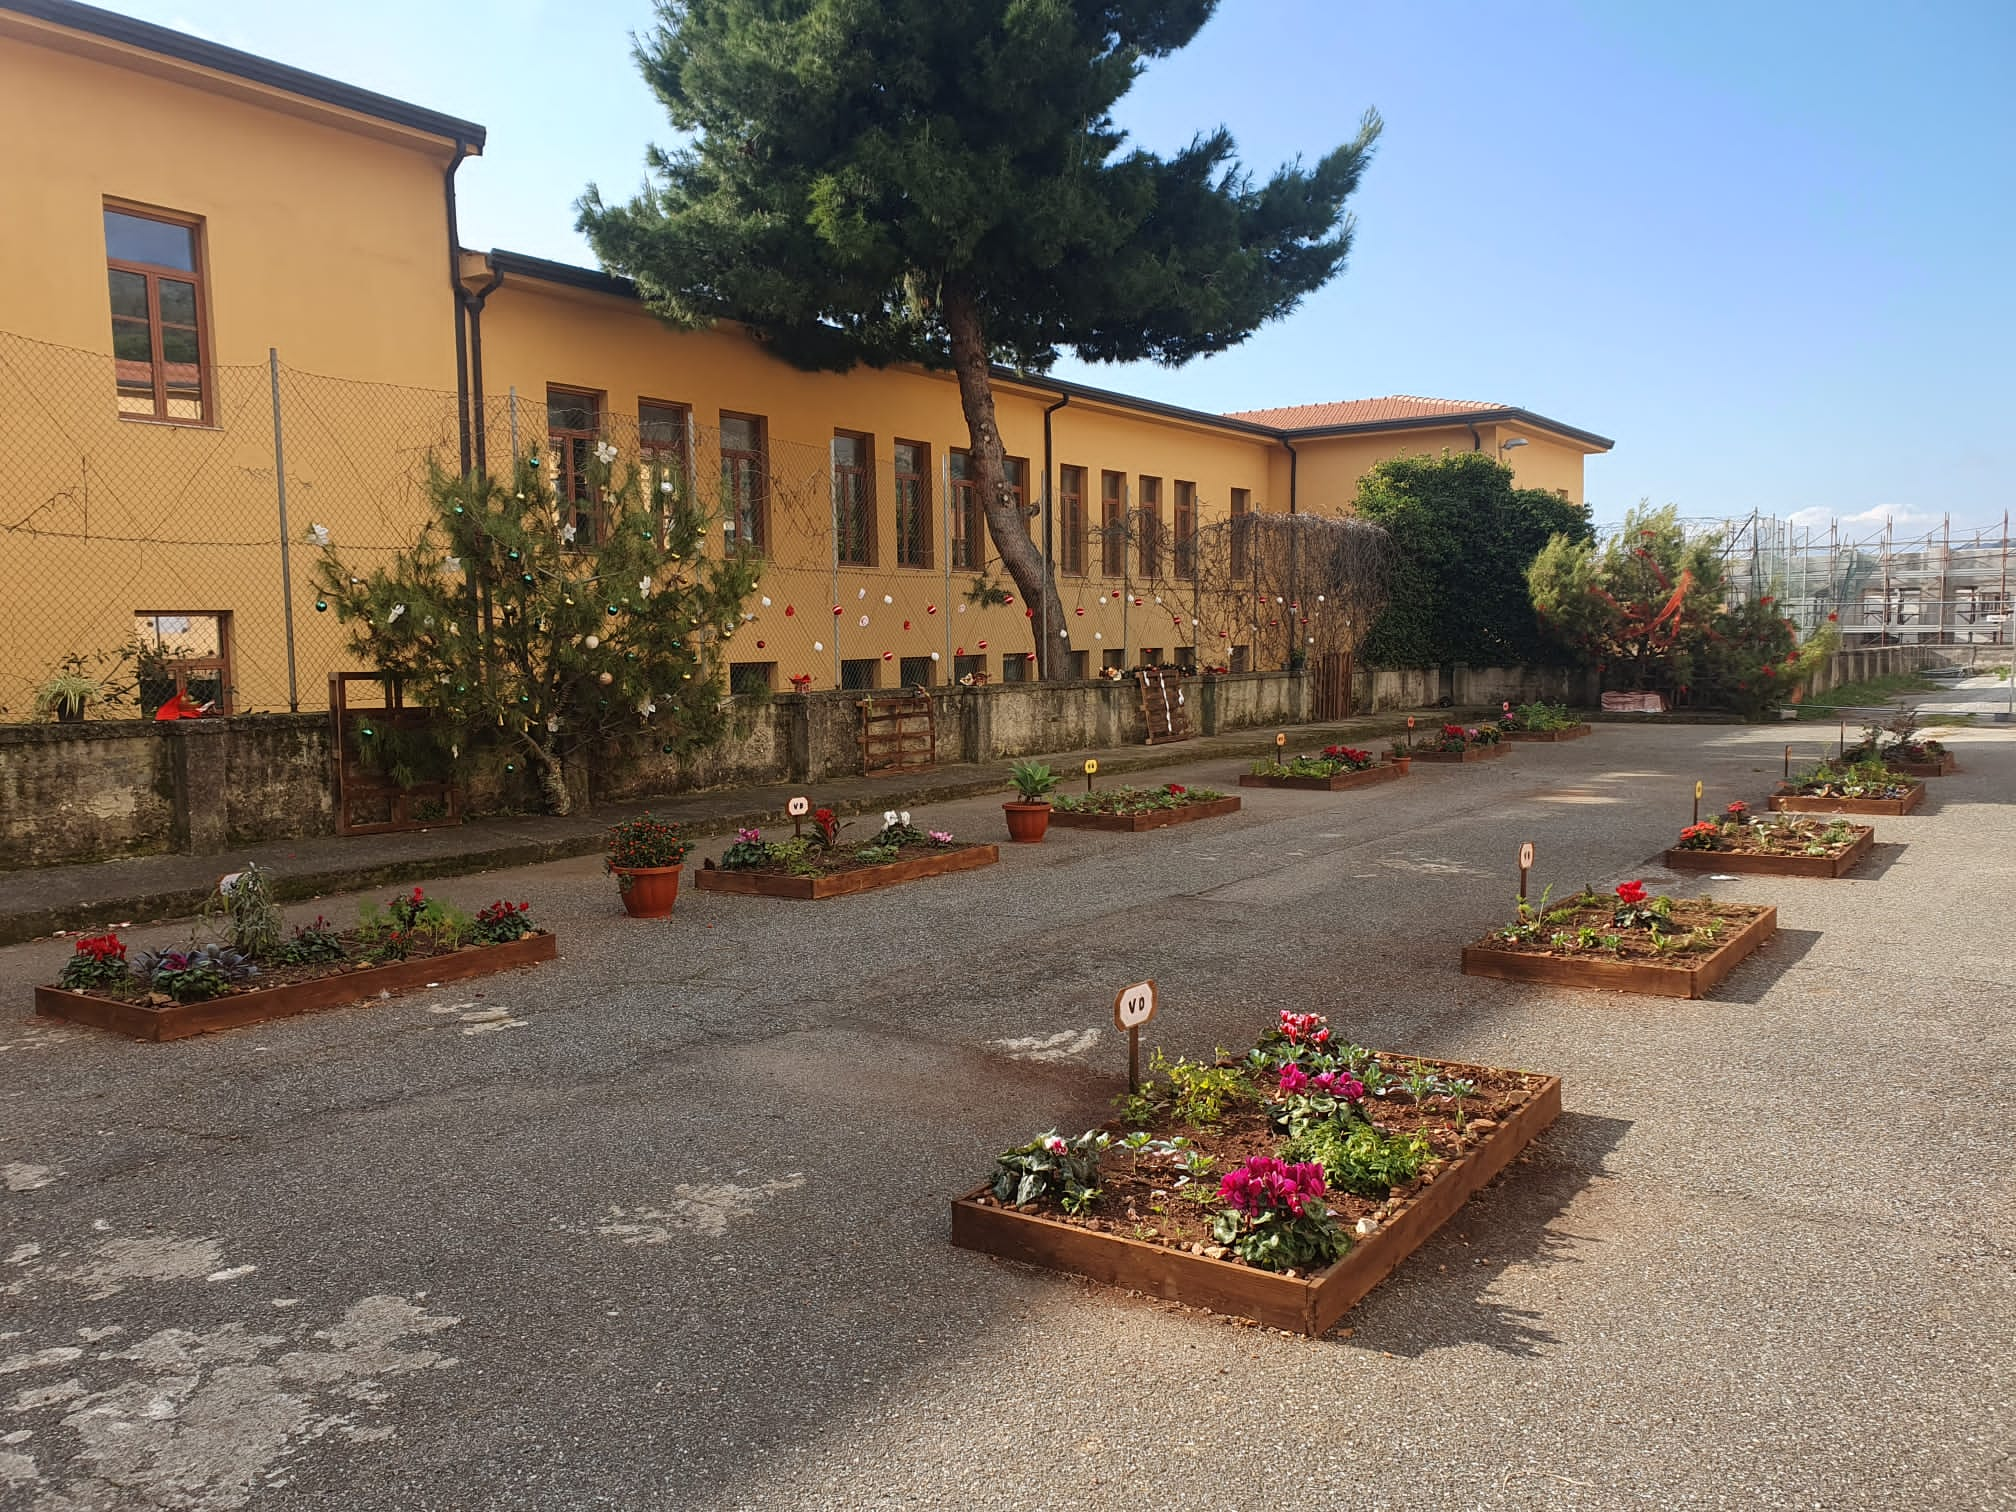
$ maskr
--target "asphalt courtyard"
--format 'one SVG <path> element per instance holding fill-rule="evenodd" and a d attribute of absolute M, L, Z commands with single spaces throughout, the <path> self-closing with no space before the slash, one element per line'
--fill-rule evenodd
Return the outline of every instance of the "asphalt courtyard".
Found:
<path fill-rule="evenodd" d="M 1776 727 L 1603 727 L 1590 739 L 1339 795 L 1251 791 L 1235 817 L 1137 837 L 1060 831 L 982 871 L 817 905 L 686 893 L 668 924 L 630 922 L 588 859 L 428 884 L 466 906 L 522 897 L 560 937 L 563 960 L 540 969 L 170 1045 L 137 1044 L 27 1014 L 69 947 L 47 941 L 0 950 L 0 1507 L 32 1509 L 865 1508 L 1979 1508 L 2016 1506 L 2016 1161 L 2016 737 L 1983 727 L 1953 740 L 1961 765 L 1917 816 L 1879 821 L 1875 858 L 1847 880 L 1671 878 L 1654 859 L 1688 817 L 1697 776 L 1714 803 L 1764 798 L 1786 736 Z M 1321 1340 L 1285 1336 L 949 1248 L 946 1207 L 1011 1142 L 1100 1121 L 1125 1067 L 1112 991 L 1152 974 L 1164 998 L 1148 1041 L 1191 1054 L 1247 1044 L 1280 1007 L 1320 1010 L 1362 1044 L 1562 1073 L 1567 1112 L 1534 1149 Z M 1779 904 L 1782 933 L 1705 1003 L 1522 987 L 1459 976 L 1457 950 L 1508 914 L 1525 839 L 1540 882 L 1651 885 Z M 997 839 L 997 799 L 935 805 L 918 822 Z M 1172 780 L 1231 787 L 1234 766 L 1172 767 Z M 344 898 L 289 913 L 350 915 Z"/>

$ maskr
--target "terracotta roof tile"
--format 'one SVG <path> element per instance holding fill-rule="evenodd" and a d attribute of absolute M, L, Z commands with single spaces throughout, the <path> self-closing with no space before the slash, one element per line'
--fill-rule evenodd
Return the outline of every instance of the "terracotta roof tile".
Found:
<path fill-rule="evenodd" d="M 1366 424 L 1508 410 L 1513 407 L 1499 403 L 1398 395 L 1234 412 L 1229 414 L 1233 418 L 1290 430 L 1321 427 Z"/>

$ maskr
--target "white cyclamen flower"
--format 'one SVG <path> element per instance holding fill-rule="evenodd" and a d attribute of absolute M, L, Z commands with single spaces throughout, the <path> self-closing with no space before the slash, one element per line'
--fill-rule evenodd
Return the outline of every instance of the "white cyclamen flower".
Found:
<path fill-rule="evenodd" d="M 906 827 L 910 825 L 911 815 L 909 811 L 901 811 L 900 816 L 900 823 Z"/>
<path fill-rule="evenodd" d="M 897 812 L 892 810 L 884 813 L 885 828 L 893 826 L 897 822 L 898 816 Z"/>
<path fill-rule="evenodd" d="M 1045 1138 L 1043 1144 L 1046 1151 L 1055 1154 L 1062 1154 L 1067 1151 L 1067 1143 L 1060 1137 L 1053 1135 Z"/>

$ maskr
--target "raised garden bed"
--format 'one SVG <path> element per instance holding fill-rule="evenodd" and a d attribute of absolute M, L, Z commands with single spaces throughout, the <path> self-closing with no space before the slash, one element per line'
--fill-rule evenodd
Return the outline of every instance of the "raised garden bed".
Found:
<path fill-rule="evenodd" d="M 1776 909 L 1768 906 L 1722 903 L 1711 898 L 1661 899 L 1647 897 L 1639 883 L 1626 883 L 1615 898 L 1587 892 L 1550 907 L 1544 898 L 1511 924 L 1462 949 L 1461 970 L 1467 975 L 1693 999 L 1703 997 L 1776 932 Z"/>
<path fill-rule="evenodd" d="M 150 1041 L 172 1040 L 358 1002 L 435 983 L 462 980 L 556 959 L 558 941 L 551 933 L 535 933 L 501 944 L 477 945 L 380 964 L 331 963 L 318 974 L 243 989 L 200 1001 L 176 1002 L 159 993 L 137 997 L 42 985 L 35 989 L 35 1011 Z"/>
<path fill-rule="evenodd" d="M 1103 789 L 1090 794 L 1061 796 L 1052 801 L 1051 824 L 1062 827 L 1133 833 L 1227 815 L 1240 810 L 1241 799 L 1206 789 L 1189 789 L 1173 783 L 1158 789 L 1119 788 Z"/>
<path fill-rule="evenodd" d="M 1485 745 L 1469 745 L 1457 751 L 1449 751 L 1418 747 L 1408 753 L 1415 762 L 1462 764 L 1501 758 L 1509 754 L 1510 748 L 1501 742 Z"/>
<path fill-rule="evenodd" d="M 1684 844 L 1664 851 L 1662 860 L 1668 869 L 1802 877 L 1838 878 L 1870 856 L 1874 846 L 1874 828 L 1837 821 L 1825 824 L 1810 818 L 1793 817 L 1786 820 L 1700 826 L 1705 831 L 1713 831 L 1713 849 Z"/>
<path fill-rule="evenodd" d="M 1397 766 L 1379 765 L 1367 768 L 1335 772 L 1329 776 L 1273 775 L 1241 774 L 1238 785 L 1245 787 L 1334 792 L 1372 785 L 1397 779 L 1405 774 Z"/>
<path fill-rule="evenodd" d="M 1593 734 L 1593 726 L 1587 723 L 1581 723 L 1564 728 L 1543 730 L 1530 730 L 1508 729 L 1503 732 L 1502 739 L 1509 742 L 1534 743 L 1556 743 L 1581 739 Z"/>
<path fill-rule="evenodd" d="M 1882 764 L 1891 771 L 1922 778 L 1949 775 L 1958 771 L 1957 763 L 1951 752 L 1934 742 L 1926 742 L 1916 747 L 1908 754 L 1896 746 L 1885 750 L 1881 758 Z M 1870 759 L 1867 747 L 1847 751 L 1842 759 L 1847 762 Z"/>
<path fill-rule="evenodd" d="M 1837 791 L 1810 792 L 1782 785 L 1770 796 L 1769 804 L 1771 811 L 1793 813 L 1838 813 L 1897 817 L 1909 814 L 1922 803 L 1925 791 L 1922 784 L 1914 782 L 1898 796 L 1848 796 Z"/>
<path fill-rule="evenodd" d="M 1102 1138 L 1131 1127 L 1157 1138 L 1141 1152 L 1118 1142 L 1086 1153 L 1097 1162 L 1095 1200 L 1070 1212 L 1055 1187 L 1018 1206 L 992 1183 L 952 1202 L 951 1238 L 960 1247 L 1081 1275 L 1115 1286 L 1309 1335 L 1320 1335 L 1414 1252 L 1476 1192 L 1504 1170 L 1562 1111 L 1558 1076 L 1357 1052 L 1396 1077 L 1407 1072 L 1444 1085 L 1465 1078 L 1469 1095 L 1361 1095 L 1333 1126 L 1337 1131 L 1373 1128 L 1376 1142 L 1420 1137 L 1428 1149 L 1399 1184 L 1353 1182 L 1325 1160 L 1318 1162 L 1320 1222 L 1333 1223 L 1349 1247 L 1328 1262 L 1275 1268 L 1240 1235 L 1216 1228 L 1228 1215 L 1230 1174 L 1243 1178 L 1279 1148 L 1285 1162 L 1303 1159 L 1307 1151 L 1278 1122 L 1287 1104 L 1273 1082 L 1276 1064 L 1234 1063 L 1219 1070 L 1251 1071 L 1251 1089 L 1217 1121 L 1200 1125 L 1168 1107 L 1109 1123 Z M 1192 1157 L 1211 1164 L 1197 1183 L 1175 1176 Z M 1310 1165 L 1276 1165 L 1307 1177 Z M 1087 1152 L 1090 1133 L 1069 1148 Z"/>
<path fill-rule="evenodd" d="M 781 869 L 721 869 L 710 865 L 697 872 L 697 884 L 701 891 L 807 900 L 857 893 L 996 864 L 999 854 L 996 845 L 975 843 L 922 849 L 889 862 L 873 863 L 844 862 L 816 875 L 795 874 Z"/>

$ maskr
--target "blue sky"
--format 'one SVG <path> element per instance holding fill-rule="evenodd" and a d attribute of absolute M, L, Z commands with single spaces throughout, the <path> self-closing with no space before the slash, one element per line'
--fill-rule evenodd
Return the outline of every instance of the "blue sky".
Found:
<path fill-rule="evenodd" d="M 1256 170 L 1336 144 L 1374 104 L 1388 123 L 1377 161 L 1356 201 L 1358 244 L 1344 277 L 1235 351 L 1182 368 L 1063 366 L 1064 374 L 1209 411 L 1401 392 L 1505 402 L 1616 438 L 1616 449 L 1586 469 L 1597 518 L 1612 519 L 1643 496 L 1699 517 L 1764 512 L 1868 530 L 1892 513 L 1899 532 L 2000 522 L 2016 461 L 2016 302 L 2008 270 L 2016 243 L 2016 7 L 2007 0 L 1813 3 L 1366 4 L 1357 0 L 1228 0 L 1192 49 L 1153 68 L 1122 107 L 1122 122 L 1147 146 L 1167 149 L 1222 121 Z M 460 175 L 464 242 L 589 263 L 570 205 L 589 180 L 614 195 L 640 182 L 643 144 L 670 131 L 630 64 L 627 37 L 650 22 L 649 0 L 499 0 L 476 11 L 440 0 L 358 0 L 339 8 L 271 5 L 270 0 L 122 0 L 123 11 L 485 123 L 489 152 Z"/>

